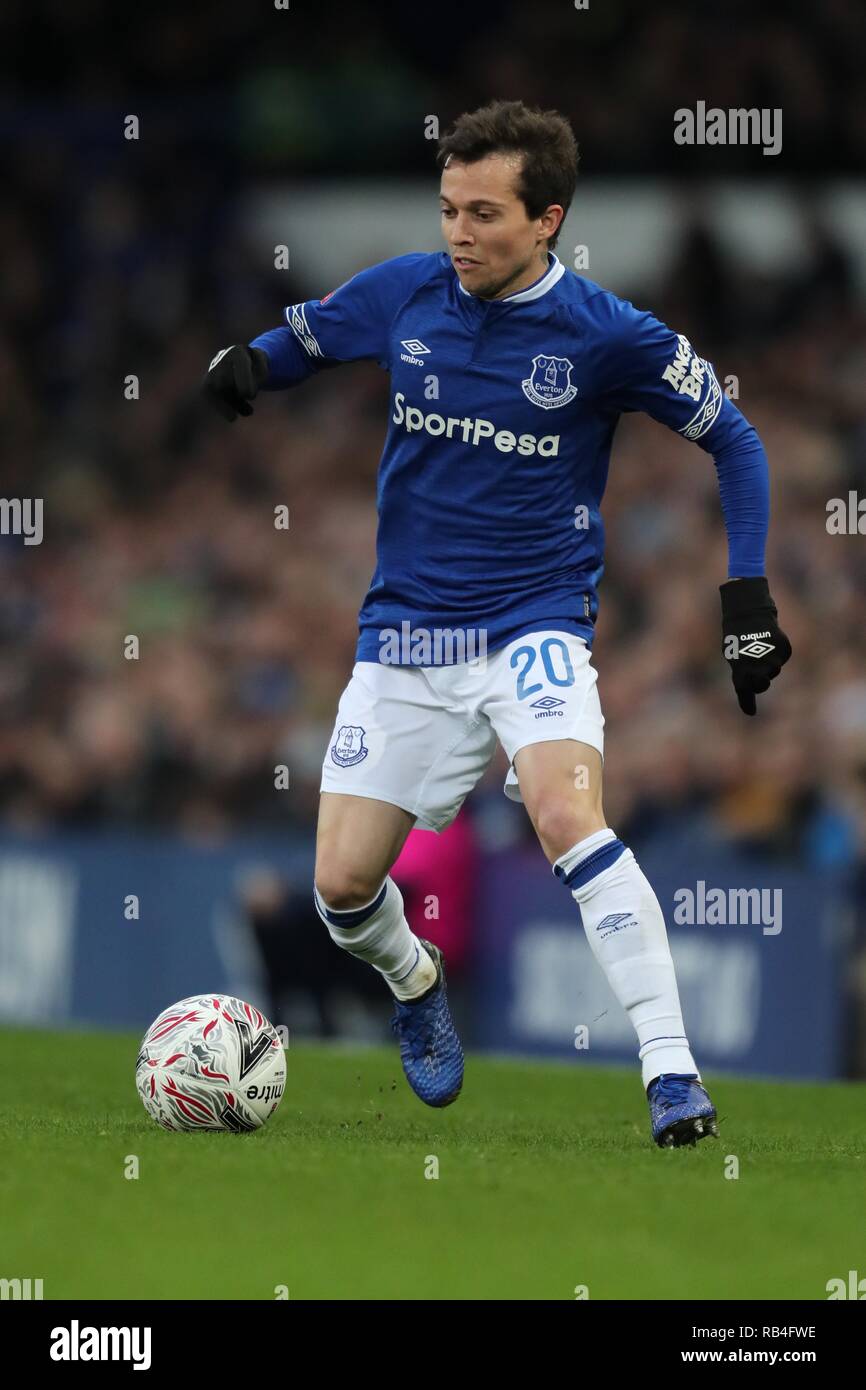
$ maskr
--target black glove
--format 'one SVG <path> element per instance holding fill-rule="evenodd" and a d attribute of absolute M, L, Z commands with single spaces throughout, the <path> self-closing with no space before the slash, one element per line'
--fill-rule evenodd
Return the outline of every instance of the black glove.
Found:
<path fill-rule="evenodd" d="M 733 681 L 741 709 L 748 715 L 756 714 L 756 695 L 766 691 L 792 653 L 790 641 L 778 625 L 776 608 L 769 593 L 768 580 L 764 577 L 730 580 L 720 586 L 724 653 L 731 666 Z"/>
<path fill-rule="evenodd" d="M 251 348 L 245 345 L 235 345 L 218 353 L 211 363 L 202 388 L 205 396 L 219 413 L 228 421 L 234 421 L 238 415 L 249 416 L 253 413 L 252 406 L 247 402 L 255 398 L 259 389 L 267 379 L 269 367 L 267 355 L 261 348 Z"/>

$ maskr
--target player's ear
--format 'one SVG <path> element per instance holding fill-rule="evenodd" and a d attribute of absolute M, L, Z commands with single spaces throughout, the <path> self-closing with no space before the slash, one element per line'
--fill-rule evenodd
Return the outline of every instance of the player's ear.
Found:
<path fill-rule="evenodd" d="M 543 229 L 546 236 L 551 237 L 555 235 L 561 226 L 565 215 L 564 210 L 561 205 L 550 205 L 542 216 Z"/>

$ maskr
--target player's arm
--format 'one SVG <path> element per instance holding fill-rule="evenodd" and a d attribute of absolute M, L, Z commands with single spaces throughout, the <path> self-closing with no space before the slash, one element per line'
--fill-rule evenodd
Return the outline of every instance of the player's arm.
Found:
<path fill-rule="evenodd" d="M 612 297 L 600 307 L 605 324 L 604 348 L 599 355 L 598 401 L 616 412 L 641 410 L 695 442 L 714 457 L 728 542 L 728 580 L 720 586 L 724 653 L 729 662 L 739 705 L 746 714 L 756 714 L 756 695 L 766 691 L 792 653 L 790 642 L 780 627 L 765 573 L 765 549 L 769 518 L 769 473 L 766 455 L 757 432 L 720 388 L 712 364 L 699 357 L 686 338 L 673 332 L 653 316 Z"/>
<path fill-rule="evenodd" d="M 239 344 L 223 350 L 212 360 L 203 387 L 207 399 L 229 421 L 252 414 L 252 401 L 261 389 L 274 390 L 295 386 L 323 368 L 364 359 L 377 360 L 382 367 L 389 367 L 389 328 L 399 303 L 406 297 L 407 288 L 423 256 L 407 255 L 365 269 L 322 299 L 286 306 L 283 325 L 263 333 L 248 344 Z"/>

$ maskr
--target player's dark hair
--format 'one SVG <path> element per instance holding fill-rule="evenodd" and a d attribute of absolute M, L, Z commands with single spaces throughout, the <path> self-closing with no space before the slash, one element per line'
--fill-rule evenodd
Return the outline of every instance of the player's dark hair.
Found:
<path fill-rule="evenodd" d="M 528 107 L 521 101 L 496 100 L 481 108 L 461 114 L 438 143 L 437 164 L 443 168 L 450 155 L 461 162 L 472 163 L 494 153 L 519 153 L 523 155 L 521 171 L 515 191 L 524 203 L 529 219 L 540 217 L 550 204 L 560 204 L 567 213 L 574 194 L 579 160 L 577 143 L 569 122 L 556 111 Z M 557 243 L 562 222 L 547 244 L 551 250 Z"/>

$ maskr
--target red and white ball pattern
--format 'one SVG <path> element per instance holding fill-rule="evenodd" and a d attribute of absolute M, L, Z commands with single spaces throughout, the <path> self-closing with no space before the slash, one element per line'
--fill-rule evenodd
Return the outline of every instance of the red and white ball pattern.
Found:
<path fill-rule="evenodd" d="M 285 1054 L 276 1031 L 258 1009 L 235 997 L 215 994 L 187 997 L 163 1011 L 145 1032 L 136 1062 L 136 1086 L 146 1110 L 156 1122 L 168 1130 L 219 1130 L 242 1132 L 258 1129 L 274 1113 L 283 1095 L 286 1077 Z"/>

